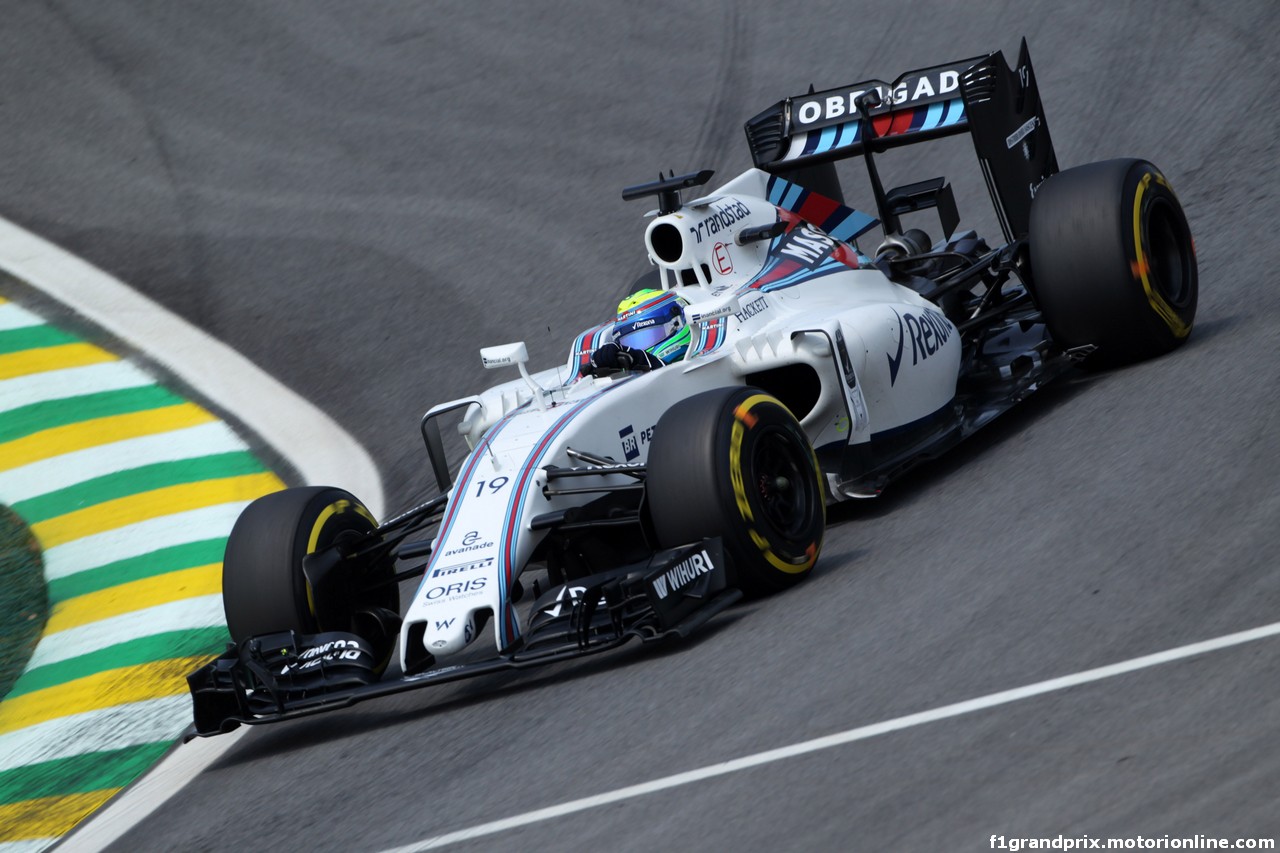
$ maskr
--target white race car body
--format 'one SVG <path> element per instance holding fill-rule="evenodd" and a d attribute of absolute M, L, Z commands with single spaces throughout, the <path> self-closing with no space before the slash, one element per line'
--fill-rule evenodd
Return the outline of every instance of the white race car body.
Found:
<path fill-rule="evenodd" d="M 918 423 L 946 409 L 955 397 L 961 359 L 960 335 L 937 307 L 908 287 L 893 283 L 850 244 L 835 239 L 768 198 L 784 200 L 793 185 L 753 168 L 712 195 L 652 220 L 645 233 L 651 259 L 663 272 L 663 285 L 684 297 L 693 340 L 685 357 L 657 371 L 579 376 L 579 363 L 610 336 L 608 324 L 578 336 L 566 367 L 536 374 L 531 381 L 547 390 L 541 393 L 519 378 L 474 397 L 437 406 L 428 415 L 468 406 L 461 428 L 473 450 L 459 469 L 422 583 L 408 607 L 400 637 L 402 663 L 421 649 L 438 659 L 460 651 L 475 638 L 481 615 L 493 614 L 498 649 L 509 648 L 523 632 L 511 593 L 545 532 L 531 528 L 533 518 L 586 502 L 588 494 L 545 494 L 548 467 L 573 467 L 570 448 L 624 464 L 645 462 L 658 418 L 675 402 L 702 391 L 728 386 L 761 384 L 760 376 L 788 381 L 787 369 L 817 382 L 802 411 L 795 412 L 813 447 L 842 458 L 845 450 Z M 746 229 L 790 225 L 788 233 L 743 244 L 734 239 Z M 831 498 L 854 497 L 835 466 L 825 474 Z M 840 206 L 835 215 L 867 224 L 871 218 Z M 620 473 L 604 482 L 622 485 L 631 481 Z"/>
<path fill-rule="evenodd" d="M 826 502 L 874 496 L 896 475 L 944 452 L 1082 360 L 1101 366 L 1163 355 L 1185 342 L 1195 316 L 1199 281 L 1189 225 L 1167 179 L 1146 160 L 1112 160 L 1059 171 L 1025 41 L 1012 67 L 1000 52 L 908 72 L 891 83 L 873 80 L 783 99 L 745 123 L 754 168 L 700 199 L 684 202 L 680 193 L 710 180 L 709 170 L 624 189 L 624 201 L 657 196 L 658 209 L 643 233 L 653 271 L 631 289 L 661 288 L 681 296 L 682 319 L 638 316 L 676 301 L 661 293 L 618 321 L 620 333 L 643 336 L 660 323 L 667 340 L 645 353 L 624 348 L 611 318 L 577 336 L 563 365 L 529 376 L 524 343 L 482 349 L 485 367 L 518 367 L 521 377 L 427 411 L 421 428 L 440 494 L 378 525 L 352 494 L 330 486 L 297 487 L 266 496 L 247 506 L 228 540 L 223 589 L 233 647 L 189 676 L 197 735 L 215 735 L 240 725 L 288 719 L 408 689 L 599 653 L 628 642 L 687 637 L 744 596 L 772 594 L 804 580 L 822 552 Z M 971 137 L 1004 239 L 994 246 L 962 229 L 953 189 L 943 176 L 885 189 L 874 158 L 888 149 L 960 133 Z M 879 220 L 845 205 L 835 161 L 862 156 Z M 868 258 L 853 241 L 879 223 L 884 239 Z M 667 355 L 688 330 L 689 345 L 679 359 L 654 368 L 656 350 Z M 931 210 L 943 237 L 936 243 L 916 224 Z M 405 608 L 398 583 L 421 573 L 423 579 Z M 468 649 L 491 621 L 496 655 L 486 642 Z M 385 668 L 398 645 L 402 670 L 394 676 Z"/>

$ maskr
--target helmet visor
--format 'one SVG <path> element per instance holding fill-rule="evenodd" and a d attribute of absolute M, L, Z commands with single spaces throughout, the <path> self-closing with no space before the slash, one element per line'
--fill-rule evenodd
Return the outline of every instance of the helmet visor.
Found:
<path fill-rule="evenodd" d="M 671 334 L 670 323 L 659 323 L 647 326 L 643 328 L 626 331 L 619 335 L 617 341 L 619 345 L 632 348 L 647 350 L 666 339 Z"/>

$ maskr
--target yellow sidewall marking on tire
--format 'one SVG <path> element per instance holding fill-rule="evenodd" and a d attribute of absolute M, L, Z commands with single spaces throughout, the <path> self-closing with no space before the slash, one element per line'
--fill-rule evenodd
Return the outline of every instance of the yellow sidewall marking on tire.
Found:
<path fill-rule="evenodd" d="M 309 538 L 306 553 L 311 554 L 317 550 L 320 535 L 328 520 L 335 515 L 342 514 L 348 511 L 354 511 L 376 528 L 377 521 L 372 515 L 362 504 L 343 499 L 324 508 L 313 525 Z M 311 584 L 307 581 L 306 586 L 308 609 L 312 616 L 316 615 L 314 596 Z"/>
<path fill-rule="evenodd" d="M 1183 338 L 1189 334 L 1191 328 L 1184 323 L 1174 310 L 1152 286 L 1149 277 L 1150 264 L 1144 254 L 1142 244 L 1141 212 L 1143 196 L 1154 177 L 1162 185 L 1168 187 L 1167 182 L 1148 171 L 1140 181 L 1135 196 L 1133 214 L 1133 230 L 1135 243 L 1136 271 L 1139 275 L 1145 293 L 1152 308 L 1165 322 L 1176 337 Z"/>
<path fill-rule="evenodd" d="M 354 511 L 376 528 L 377 523 L 373 516 L 362 504 L 344 499 L 342 499 L 324 508 L 314 524 L 308 542 L 306 554 L 314 553 L 318 546 L 319 537 L 326 523 L 332 516 L 343 514 L 349 511 Z"/>
<path fill-rule="evenodd" d="M 737 506 L 744 520 L 748 522 L 748 534 L 767 562 L 776 569 L 789 574 L 797 574 L 805 571 L 813 565 L 815 557 L 812 546 L 805 551 L 809 558 L 800 564 L 790 563 L 777 556 L 772 549 L 770 543 L 750 524 L 754 519 L 742 477 L 741 444 L 746 432 L 743 425 L 754 426 L 758 419 L 749 411 L 760 403 L 770 403 L 786 408 L 772 396 L 760 394 L 750 396 L 734 409 L 734 422 L 731 433 L 730 448 L 730 475 Z"/>
<path fill-rule="evenodd" d="M 270 472 L 259 473 L 171 486 L 107 501 L 34 524 L 30 527 L 46 550 L 70 541 L 157 517 L 221 504 L 252 500 L 277 489 L 280 480 Z"/>

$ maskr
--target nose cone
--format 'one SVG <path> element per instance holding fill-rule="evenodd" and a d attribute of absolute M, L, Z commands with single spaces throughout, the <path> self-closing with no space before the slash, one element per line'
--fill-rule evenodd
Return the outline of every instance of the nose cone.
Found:
<path fill-rule="evenodd" d="M 474 611 L 461 615 L 455 614 L 427 620 L 427 627 L 422 638 L 425 650 L 437 659 L 457 653 L 473 641 L 477 635 Z"/>

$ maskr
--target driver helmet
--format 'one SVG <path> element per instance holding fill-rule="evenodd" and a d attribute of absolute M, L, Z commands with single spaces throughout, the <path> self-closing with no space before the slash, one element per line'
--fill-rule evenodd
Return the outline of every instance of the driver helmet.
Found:
<path fill-rule="evenodd" d="M 675 293 L 654 289 L 645 289 L 625 298 L 619 303 L 613 332 L 615 342 L 620 346 L 644 350 L 668 364 L 682 357 L 688 349 L 691 338 L 690 330 L 684 319 L 683 310 L 686 301 Z"/>

